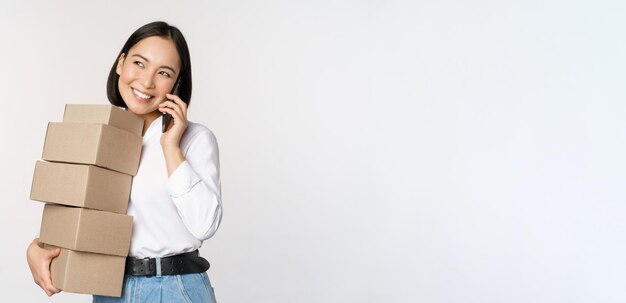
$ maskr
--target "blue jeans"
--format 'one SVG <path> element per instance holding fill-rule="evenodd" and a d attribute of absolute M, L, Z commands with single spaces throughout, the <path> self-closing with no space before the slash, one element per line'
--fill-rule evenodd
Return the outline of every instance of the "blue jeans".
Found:
<path fill-rule="evenodd" d="M 165 275 L 158 277 L 125 277 L 121 297 L 93 296 L 93 303 L 142 303 L 147 302 L 152 303 L 156 302 L 171 303 L 216 303 L 214 292 L 207 274 L 205 273 L 199 273 L 197 274 L 171 275 Z"/>

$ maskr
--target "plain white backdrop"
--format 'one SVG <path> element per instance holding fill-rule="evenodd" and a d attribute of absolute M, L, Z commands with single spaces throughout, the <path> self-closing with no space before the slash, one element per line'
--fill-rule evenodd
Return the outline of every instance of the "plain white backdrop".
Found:
<path fill-rule="evenodd" d="M 200 250 L 213 263 L 209 272 L 219 303 L 264 302 L 431 302 L 435 303 L 622 302 L 626 299 L 625 119 L 626 5 L 619 1 L 532 0 L 528 1 L 373 1 L 154 1 L 3 1 L 0 5 L 0 104 L 1 180 L 0 238 L 2 242 L 0 285 L 2 302 L 90 302 L 90 296 L 62 293 L 50 299 L 34 284 L 25 260 L 25 249 L 39 229 L 42 204 L 28 200 L 34 162 L 40 158 L 47 121 L 60 121 L 65 103 L 106 103 L 105 79 L 122 44 L 136 28 L 151 21 L 164 20 L 181 28 L 191 48 L 194 82 L 189 119 L 207 125 L 217 135 L 221 153 L 224 217 L 220 230 Z"/>

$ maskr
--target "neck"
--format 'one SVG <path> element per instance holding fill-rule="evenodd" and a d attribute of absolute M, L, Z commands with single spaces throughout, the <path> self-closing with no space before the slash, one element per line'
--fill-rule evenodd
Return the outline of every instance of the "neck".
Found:
<path fill-rule="evenodd" d="M 144 120 L 144 124 L 143 128 L 142 135 L 146 135 L 145 134 L 147 130 L 154 120 L 158 119 L 162 114 L 158 111 L 155 111 L 141 116 Z"/>

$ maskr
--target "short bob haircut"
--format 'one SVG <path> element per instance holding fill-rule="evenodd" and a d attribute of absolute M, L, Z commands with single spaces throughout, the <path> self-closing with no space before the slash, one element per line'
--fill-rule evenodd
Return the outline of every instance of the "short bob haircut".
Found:
<path fill-rule="evenodd" d="M 188 46 L 184 37 L 178 28 L 172 26 L 165 22 L 157 21 L 145 25 L 136 30 L 128 39 L 116 58 L 110 71 L 107 81 L 107 96 L 111 104 L 120 107 L 126 108 L 127 106 L 121 96 L 118 87 L 119 76 L 116 72 L 117 63 L 122 53 L 128 55 L 129 50 L 137 43 L 146 38 L 154 36 L 158 36 L 171 39 L 175 45 L 180 58 L 181 66 L 179 74 L 180 80 L 180 90 L 179 97 L 189 106 L 192 90 L 192 84 L 191 61 Z"/>

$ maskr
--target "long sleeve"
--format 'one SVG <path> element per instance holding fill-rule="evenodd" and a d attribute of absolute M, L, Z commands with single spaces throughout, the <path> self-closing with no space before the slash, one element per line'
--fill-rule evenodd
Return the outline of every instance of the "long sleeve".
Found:
<path fill-rule="evenodd" d="M 172 173 L 167 182 L 167 188 L 179 215 L 188 231 L 200 241 L 208 239 L 216 232 L 220 224 L 222 216 L 221 185 L 220 177 L 219 152 L 216 138 L 209 129 L 202 127 L 195 132 L 188 134 L 188 138 L 183 138 L 181 145 L 186 160 Z"/>

